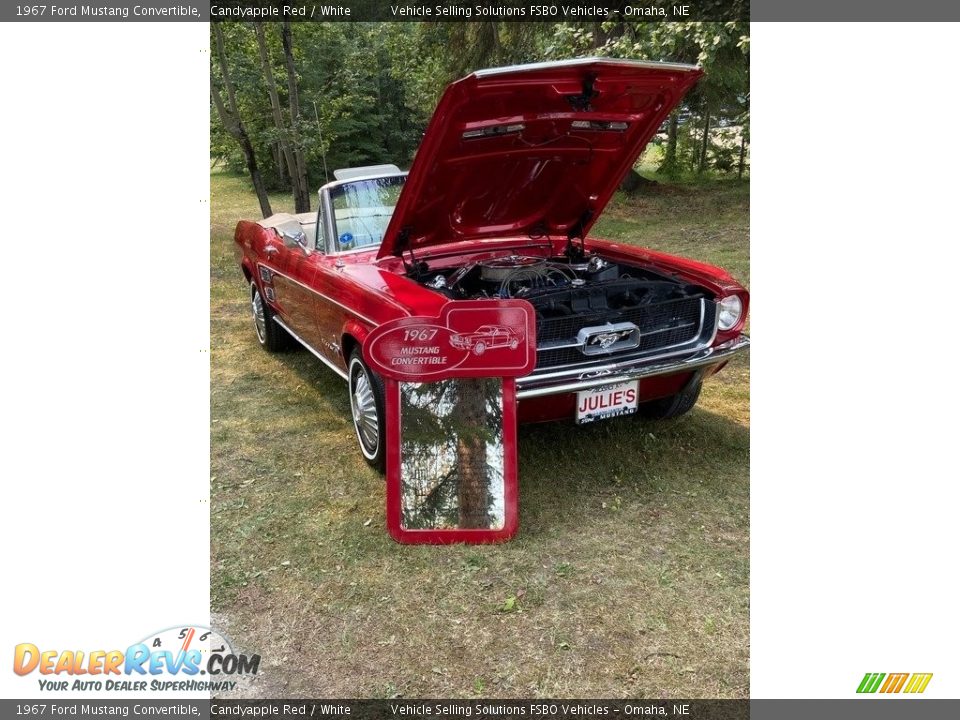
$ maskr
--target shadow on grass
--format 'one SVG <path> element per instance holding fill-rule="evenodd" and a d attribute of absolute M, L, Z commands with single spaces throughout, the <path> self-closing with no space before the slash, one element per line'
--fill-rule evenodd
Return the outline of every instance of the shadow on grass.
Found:
<path fill-rule="evenodd" d="M 617 511 L 624 503 L 638 503 L 654 507 L 679 497 L 711 496 L 726 503 L 732 494 L 748 496 L 749 429 L 722 415 L 701 409 L 696 409 L 685 416 L 670 421 L 648 421 L 632 417 L 621 418 L 586 427 L 563 422 L 521 427 L 519 432 L 521 520 L 525 536 L 532 537 L 542 533 L 553 534 L 558 526 L 587 526 L 599 510 Z"/>

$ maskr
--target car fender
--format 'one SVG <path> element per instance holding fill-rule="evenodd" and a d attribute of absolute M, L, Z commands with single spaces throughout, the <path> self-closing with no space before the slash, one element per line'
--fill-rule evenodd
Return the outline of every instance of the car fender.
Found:
<path fill-rule="evenodd" d="M 349 355 L 353 347 L 361 347 L 370 333 L 371 328 L 356 319 L 351 318 L 345 322 L 341 331 L 341 346 L 340 351 L 345 363 L 349 363 Z"/>

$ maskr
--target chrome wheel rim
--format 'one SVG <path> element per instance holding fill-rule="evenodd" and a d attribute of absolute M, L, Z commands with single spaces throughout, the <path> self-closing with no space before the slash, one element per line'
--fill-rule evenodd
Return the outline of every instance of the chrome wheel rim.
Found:
<path fill-rule="evenodd" d="M 364 455 L 369 459 L 376 457 L 379 441 L 379 422 L 373 386 L 365 369 L 358 360 L 354 360 L 351 367 L 351 409 L 356 432 Z"/>
<path fill-rule="evenodd" d="M 266 316 L 263 301 L 257 288 L 254 286 L 252 290 L 251 307 L 255 330 L 259 341 L 261 344 L 265 342 L 266 332 Z"/>

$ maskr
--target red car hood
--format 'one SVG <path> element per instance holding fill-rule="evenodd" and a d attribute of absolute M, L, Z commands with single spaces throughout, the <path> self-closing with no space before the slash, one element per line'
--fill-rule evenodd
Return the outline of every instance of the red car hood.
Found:
<path fill-rule="evenodd" d="M 585 234 L 654 133 L 703 72 L 692 66 L 594 58 L 478 71 L 449 86 L 438 104 L 416 156 L 378 253 L 380 258 L 457 241 L 509 235 Z"/>

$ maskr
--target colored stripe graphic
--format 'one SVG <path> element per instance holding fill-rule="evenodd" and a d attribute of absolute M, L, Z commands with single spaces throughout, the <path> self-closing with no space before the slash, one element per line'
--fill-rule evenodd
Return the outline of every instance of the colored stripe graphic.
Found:
<path fill-rule="evenodd" d="M 876 692 L 885 676 L 885 673 L 866 673 L 857 690 L 857 693 L 872 693 Z"/>
<path fill-rule="evenodd" d="M 914 673 L 911 678 L 904 691 L 906 693 L 923 693 L 932 678 L 932 673 Z"/>
<path fill-rule="evenodd" d="M 933 673 L 892 673 L 888 675 L 881 673 L 866 673 L 855 692 L 865 694 L 880 692 L 886 694 L 905 693 L 916 694 L 923 693 L 932 678 Z"/>
<path fill-rule="evenodd" d="M 886 681 L 880 689 L 880 693 L 899 693 L 903 686 L 909 676 L 909 673 L 893 673 L 888 676 Z"/>

